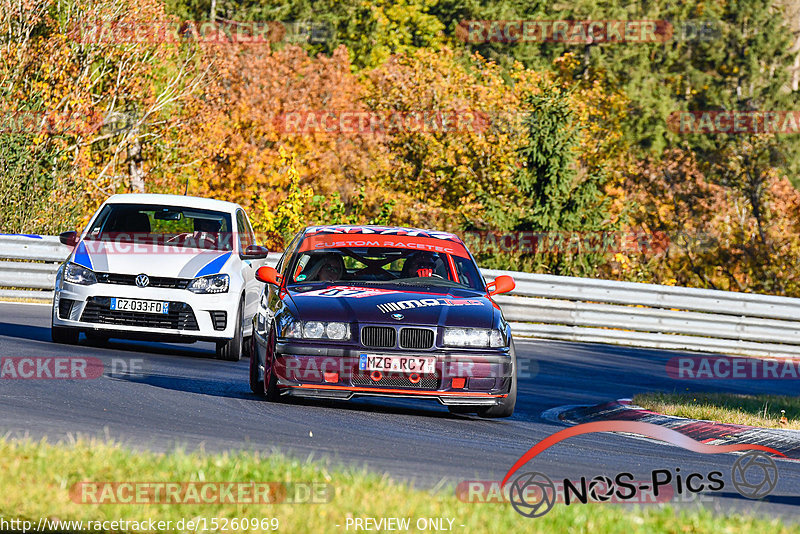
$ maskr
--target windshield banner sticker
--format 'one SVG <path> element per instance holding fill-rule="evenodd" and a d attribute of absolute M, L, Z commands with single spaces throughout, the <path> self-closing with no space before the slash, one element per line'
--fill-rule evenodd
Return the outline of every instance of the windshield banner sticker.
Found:
<path fill-rule="evenodd" d="M 325 289 L 310 291 L 297 296 L 312 296 L 360 298 L 395 293 L 399 291 L 383 289 L 346 286 L 332 286 Z"/>

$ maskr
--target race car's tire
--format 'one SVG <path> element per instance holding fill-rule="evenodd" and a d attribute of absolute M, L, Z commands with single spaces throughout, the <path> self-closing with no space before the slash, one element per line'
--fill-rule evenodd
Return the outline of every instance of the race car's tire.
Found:
<path fill-rule="evenodd" d="M 236 320 L 233 338 L 225 341 L 218 342 L 216 348 L 217 358 L 228 361 L 240 361 L 243 350 L 242 323 L 244 312 L 244 300 L 240 299 Z"/>
<path fill-rule="evenodd" d="M 252 355 L 254 337 L 251 333 L 251 336 L 243 337 L 242 350 L 242 358 L 248 358 Z"/>
<path fill-rule="evenodd" d="M 517 394 L 517 366 L 515 350 L 512 340 L 510 351 L 512 366 L 511 386 L 508 395 L 502 400 L 500 404 L 486 408 L 479 409 L 477 413 L 480 417 L 487 418 L 502 418 L 509 417 L 513 414 L 515 406 Z"/>
<path fill-rule="evenodd" d="M 78 343 L 80 331 L 77 329 L 66 327 L 62 327 L 51 325 L 51 338 L 54 343 L 65 344 L 69 344 L 73 345 Z"/>
<path fill-rule="evenodd" d="M 263 382 L 263 393 L 267 400 L 274 402 L 279 400 L 280 396 L 277 384 L 277 377 L 275 367 L 275 352 L 277 336 L 273 328 L 268 338 L 265 359 L 265 364 L 269 361 L 269 371 L 266 372 L 264 381 Z"/>
<path fill-rule="evenodd" d="M 249 374 L 249 380 L 251 391 L 258 396 L 264 396 L 265 392 L 264 385 L 264 381 L 259 379 L 258 374 L 258 358 L 257 349 L 255 345 L 255 335 L 249 337 L 250 346 L 249 353 L 250 353 Z"/>

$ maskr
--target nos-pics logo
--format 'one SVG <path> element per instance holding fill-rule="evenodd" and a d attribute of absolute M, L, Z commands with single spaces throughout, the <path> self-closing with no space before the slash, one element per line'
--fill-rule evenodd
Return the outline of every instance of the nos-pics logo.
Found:
<path fill-rule="evenodd" d="M 651 471 L 650 484 L 634 483 L 634 475 L 630 473 L 619 473 L 613 478 L 601 474 L 589 480 L 584 477 L 577 481 L 566 479 L 560 484 L 561 492 L 553 481 L 544 473 L 531 471 L 517 475 L 510 484 L 508 496 L 512 506 L 521 515 L 531 518 L 541 517 L 550 511 L 558 500 L 567 505 L 577 503 L 606 502 L 612 499 L 624 501 L 635 499 L 640 491 L 651 491 L 656 498 L 665 487 L 680 494 L 722 490 L 725 485 L 721 471 L 712 471 L 708 473 L 682 472 L 679 467 L 673 470 L 659 469 Z M 544 439 L 523 455 L 508 472 L 502 482 L 504 486 L 517 471 L 531 459 L 555 444 L 572 436 L 600 432 L 622 432 L 640 435 L 667 442 L 698 453 L 713 454 L 731 452 L 750 451 L 736 459 L 731 472 L 731 480 L 736 491 L 746 498 L 759 499 L 769 495 L 777 485 L 778 471 L 776 464 L 765 452 L 784 457 L 782 453 L 766 446 L 750 444 L 718 445 L 703 444 L 674 430 L 647 423 L 631 421 L 609 421 L 582 424 L 563 430 Z"/>

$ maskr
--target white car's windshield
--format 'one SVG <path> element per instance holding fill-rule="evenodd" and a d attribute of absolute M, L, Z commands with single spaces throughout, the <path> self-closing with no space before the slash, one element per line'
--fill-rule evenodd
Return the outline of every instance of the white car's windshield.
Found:
<path fill-rule="evenodd" d="M 190 247 L 228 251 L 233 249 L 233 235 L 231 229 L 231 215 L 227 213 L 186 207 L 133 204 L 110 204 L 105 206 L 90 228 L 86 238 L 105 240 L 133 240 L 139 243 L 148 243 L 182 247 Z"/>

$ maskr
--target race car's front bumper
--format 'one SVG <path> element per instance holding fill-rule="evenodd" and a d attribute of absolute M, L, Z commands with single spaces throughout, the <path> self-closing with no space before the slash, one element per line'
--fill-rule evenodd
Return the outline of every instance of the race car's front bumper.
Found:
<path fill-rule="evenodd" d="M 439 349 L 419 352 L 364 348 L 279 340 L 275 348 L 275 370 L 278 387 L 283 395 L 347 400 L 363 396 L 428 398 L 436 400 L 445 405 L 494 406 L 508 395 L 515 370 L 508 348 L 494 349 Z M 436 357 L 436 374 L 413 376 L 414 373 L 395 372 L 378 377 L 359 369 L 359 357 L 364 353 L 386 355 Z M 256 333 L 255 338 L 259 361 L 266 361 L 266 340 Z"/>
<path fill-rule="evenodd" d="M 61 281 L 56 285 L 52 314 L 53 326 L 74 328 L 86 332 L 96 333 L 112 337 L 169 340 L 190 342 L 200 340 L 219 341 L 233 338 L 239 302 L 239 298 L 232 298 L 231 293 L 211 294 L 197 294 L 184 289 L 151 287 L 143 288 L 125 285 L 97 283 L 90 285 L 81 285 Z M 169 302 L 169 312 L 165 314 L 143 312 L 115 311 L 110 309 L 110 298 L 122 298 Z"/>

